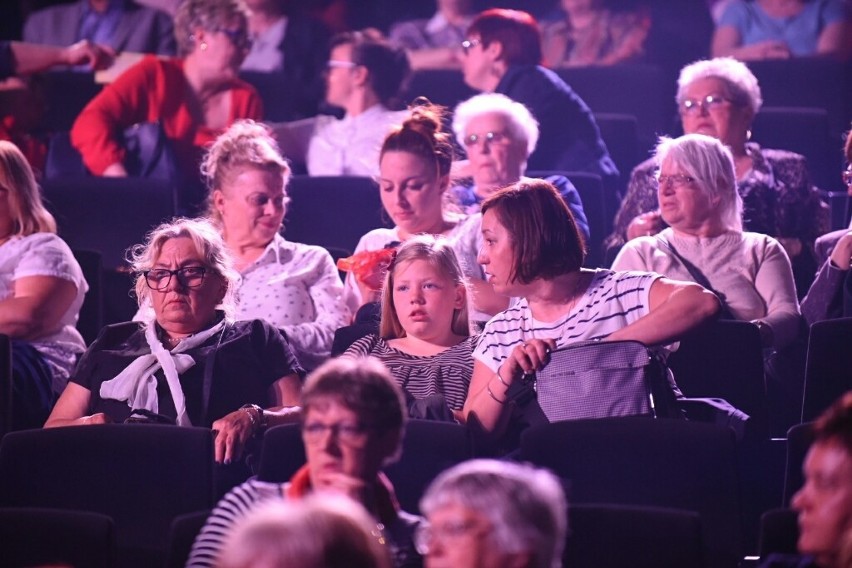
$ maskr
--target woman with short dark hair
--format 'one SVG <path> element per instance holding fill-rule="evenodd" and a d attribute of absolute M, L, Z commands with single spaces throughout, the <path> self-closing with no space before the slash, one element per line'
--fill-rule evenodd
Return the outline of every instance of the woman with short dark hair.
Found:
<path fill-rule="evenodd" d="M 582 269 L 584 254 L 578 230 L 569 210 L 553 186 L 542 180 L 525 180 L 497 192 L 483 203 L 482 231 L 484 244 L 479 256 L 489 282 L 498 294 L 519 298 L 512 306 L 497 315 L 486 324 L 474 353 L 474 373 L 464 411 L 467 420 L 477 419 L 486 430 L 499 434 L 506 428 L 512 407 L 506 394 L 512 384 L 546 365 L 551 350 L 582 340 L 635 340 L 650 345 L 660 345 L 675 341 L 683 334 L 713 316 L 719 309 L 718 298 L 696 284 L 670 280 L 653 273 Z"/>

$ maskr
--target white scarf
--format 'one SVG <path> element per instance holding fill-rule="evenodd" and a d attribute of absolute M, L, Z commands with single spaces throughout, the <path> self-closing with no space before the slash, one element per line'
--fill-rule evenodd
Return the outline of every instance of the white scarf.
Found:
<path fill-rule="evenodd" d="M 146 323 L 145 337 L 152 353 L 139 356 L 114 378 L 102 383 L 100 389 L 100 398 L 125 401 L 131 409 L 145 409 L 153 413 L 159 413 L 155 372 L 162 368 L 177 412 L 177 426 L 192 426 L 186 412 L 185 399 L 178 376 L 196 364 L 194 358 L 184 352 L 204 343 L 211 337 L 223 329 L 226 321 L 223 320 L 210 328 L 182 339 L 171 352 L 165 349 L 157 336 L 155 322 Z"/>

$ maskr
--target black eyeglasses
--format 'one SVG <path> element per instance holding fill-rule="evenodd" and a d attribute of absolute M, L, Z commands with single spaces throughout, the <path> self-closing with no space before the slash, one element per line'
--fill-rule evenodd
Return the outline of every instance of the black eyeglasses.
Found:
<path fill-rule="evenodd" d="M 194 289 L 200 287 L 203 283 L 207 268 L 202 266 L 186 266 L 175 270 L 161 269 L 154 269 L 143 272 L 148 287 L 157 291 L 163 291 L 167 289 L 171 281 L 172 276 L 176 276 L 180 285 L 185 288 Z"/>
<path fill-rule="evenodd" d="M 467 54 L 469 50 L 481 44 L 481 40 L 475 39 L 467 39 L 461 42 L 461 46 L 464 53 Z"/>
<path fill-rule="evenodd" d="M 718 95 L 711 94 L 701 99 L 687 99 L 681 102 L 680 107 L 681 114 L 688 115 L 697 115 L 704 112 L 708 112 L 720 109 L 726 105 L 732 103 L 731 99 Z"/>

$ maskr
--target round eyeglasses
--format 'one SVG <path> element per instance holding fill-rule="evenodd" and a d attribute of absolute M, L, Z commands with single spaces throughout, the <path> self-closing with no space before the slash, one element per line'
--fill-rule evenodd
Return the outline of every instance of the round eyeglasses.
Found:
<path fill-rule="evenodd" d="M 471 134 L 465 137 L 463 141 L 466 147 L 470 147 L 475 146 L 480 143 L 495 144 L 500 144 L 504 142 L 508 142 L 509 138 L 505 132 L 488 132 L 480 134 Z"/>
<path fill-rule="evenodd" d="M 187 266 L 175 270 L 161 269 L 153 269 L 143 272 L 147 286 L 152 289 L 158 291 L 165 291 L 169 286 L 173 275 L 176 276 L 179 284 L 184 288 L 193 289 L 200 287 L 203 283 L 207 268 L 202 266 Z"/>
<path fill-rule="evenodd" d="M 689 99 L 683 100 L 680 104 L 680 112 L 684 115 L 697 115 L 718 110 L 731 103 L 731 100 L 723 96 L 710 94 L 701 99 Z"/>

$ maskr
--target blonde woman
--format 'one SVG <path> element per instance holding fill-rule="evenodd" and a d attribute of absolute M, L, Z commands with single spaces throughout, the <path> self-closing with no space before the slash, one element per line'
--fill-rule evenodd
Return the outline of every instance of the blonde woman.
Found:
<path fill-rule="evenodd" d="M 29 428 L 41 426 L 67 382 L 77 356 L 85 350 L 85 343 L 75 327 L 88 285 L 68 245 L 57 236 L 55 219 L 43 206 L 33 172 L 20 150 L 10 142 L 0 140 L 0 334 L 11 336 L 13 347 L 13 374 L 14 428 Z"/>

